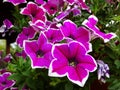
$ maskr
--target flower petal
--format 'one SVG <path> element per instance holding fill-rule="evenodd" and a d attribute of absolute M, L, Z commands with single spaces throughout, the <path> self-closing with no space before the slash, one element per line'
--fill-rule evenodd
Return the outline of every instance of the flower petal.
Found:
<path fill-rule="evenodd" d="M 69 80 L 78 85 L 82 87 L 83 87 L 85 83 L 88 78 L 89 74 L 88 71 L 81 67 L 77 66 L 76 68 L 71 67 L 69 68 L 67 76 Z"/>
<path fill-rule="evenodd" d="M 98 20 L 97 17 L 96 17 L 93 15 L 92 15 L 88 17 L 88 20 L 85 20 L 82 24 L 84 25 L 94 32 L 94 34 L 99 36 L 100 37 L 105 41 L 103 42 L 107 42 L 111 39 L 117 36 L 113 33 L 110 33 L 106 34 L 100 31 L 98 27 L 97 28 L 96 24 Z"/>

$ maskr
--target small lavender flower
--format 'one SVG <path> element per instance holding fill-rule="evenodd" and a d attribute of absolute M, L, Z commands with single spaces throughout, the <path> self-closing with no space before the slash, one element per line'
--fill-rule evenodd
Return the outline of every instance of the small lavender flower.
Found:
<path fill-rule="evenodd" d="M 106 82 L 105 78 L 107 77 L 108 79 L 110 77 L 109 72 L 109 68 L 108 64 L 106 64 L 101 60 L 97 60 L 98 68 L 98 80 L 99 80 L 104 83 Z"/>

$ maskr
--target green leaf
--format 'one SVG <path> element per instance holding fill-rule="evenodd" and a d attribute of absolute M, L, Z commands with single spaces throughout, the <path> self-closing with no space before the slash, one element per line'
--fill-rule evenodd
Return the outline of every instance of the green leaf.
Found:
<path fill-rule="evenodd" d="M 115 60 L 115 62 L 114 62 L 116 66 L 117 69 L 120 69 L 120 60 Z"/>
<path fill-rule="evenodd" d="M 17 73 L 14 74 L 11 75 L 11 77 L 10 75 L 8 79 L 12 80 L 16 80 L 21 79 L 21 77 L 20 79 L 21 75 Z"/>
<path fill-rule="evenodd" d="M 73 86 L 72 83 L 68 82 L 65 86 L 65 90 L 73 90 Z"/>
<path fill-rule="evenodd" d="M 25 85 L 25 83 L 20 83 L 18 87 L 19 90 L 23 90 L 22 89 Z"/>
<path fill-rule="evenodd" d="M 116 80 L 118 79 L 114 80 L 110 86 L 109 85 L 109 90 L 120 90 L 120 80 Z"/>

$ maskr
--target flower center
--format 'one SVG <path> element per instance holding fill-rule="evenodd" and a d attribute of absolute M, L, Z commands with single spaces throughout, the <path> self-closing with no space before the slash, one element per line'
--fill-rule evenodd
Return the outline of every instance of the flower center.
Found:
<path fill-rule="evenodd" d="M 4 80 L 1 84 L 3 85 L 1 86 L 5 86 L 7 84 Z"/>
<path fill-rule="evenodd" d="M 36 11 L 35 11 L 31 13 L 32 17 L 35 17 L 36 15 Z"/>
<path fill-rule="evenodd" d="M 40 58 L 38 57 L 43 57 L 44 53 L 42 50 L 38 50 L 36 53 L 37 57 Z"/>
<path fill-rule="evenodd" d="M 74 40 L 75 40 L 74 36 L 70 34 L 68 37 L 73 39 Z"/>
<path fill-rule="evenodd" d="M 69 63 L 69 65 L 75 67 L 78 63 L 75 57 L 68 59 Z"/>

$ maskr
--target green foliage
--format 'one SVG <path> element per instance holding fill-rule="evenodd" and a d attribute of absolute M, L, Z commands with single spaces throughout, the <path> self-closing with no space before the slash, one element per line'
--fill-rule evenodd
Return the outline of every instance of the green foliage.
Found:
<path fill-rule="evenodd" d="M 110 85 L 109 90 L 120 90 L 120 80 L 118 79 L 114 79 Z"/>

